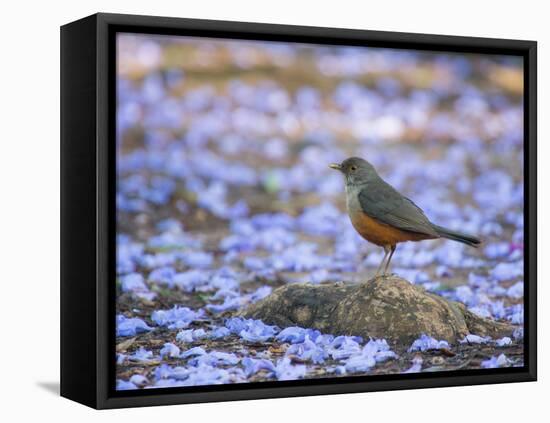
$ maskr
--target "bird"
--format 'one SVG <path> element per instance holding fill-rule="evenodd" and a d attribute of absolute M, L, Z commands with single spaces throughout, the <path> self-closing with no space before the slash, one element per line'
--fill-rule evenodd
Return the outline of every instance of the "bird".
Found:
<path fill-rule="evenodd" d="M 387 276 L 389 265 L 398 243 L 409 241 L 418 241 L 443 238 L 459 242 L 476 248 L 481 244 L 481 240 L 475 236 L 446 228 L 435 224 L 430 221 L 421 208 L 410 199 L 400 193 L 380 177 L 372 164 L 360 157 L 351 157 L 340 163 L 333 163 L 328 166 L 343 173 L 345 180 L 346 206 L 352 224 L 355 229 L 365 240 L 383 248 L 385 253 L 383 258 L 375 274 L 375 278 L 379 276 L 385 261 L 383 277 Z"/>

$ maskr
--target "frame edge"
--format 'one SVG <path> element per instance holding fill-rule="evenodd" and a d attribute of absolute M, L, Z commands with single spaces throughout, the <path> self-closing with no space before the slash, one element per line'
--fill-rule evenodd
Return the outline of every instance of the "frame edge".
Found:
<path fill-rule="evenodd" d="M 95 52 L 96 16 L 92 15 L 61 27 L 60 36 L 61 60 L 61 77 L 60 86 L 61 108 L 60 112 L 61 158 L 60 187 L 61 191 L 60 218 L 61 235 L 60 267 L 61 271 L 60 296 L 61 333 L 60 358 L 60 395 L 91 407 L 96 407 L 96 293 L 95 210 L 96 172 L 95 155 L 96 113 L 95 109 L 96 95 L 96 63 Z"/>

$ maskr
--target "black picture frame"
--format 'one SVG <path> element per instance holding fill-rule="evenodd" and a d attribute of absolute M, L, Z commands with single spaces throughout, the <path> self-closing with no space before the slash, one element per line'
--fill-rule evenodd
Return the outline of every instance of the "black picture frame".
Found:
<path fill-rule="evenodd" d="M 537 46 L 535 41 L 527 41 L 296 26 L 98 13 L 61 27 L 61 395 L 97 409 L 344 393 L 513 382 L 533 381 L 537 378 L 536 261 L 537 252 L 536 203 Z M 117 32 L 184 35 L 345 45 L 362 45 L 426 50 L 520 55 L 524 58 L 525 220 L 525 328 L 525 367 L 515 368 L 325 379 L 131 391 L 114 391 L 114 340 L 115 176 L 115 36 Z"/>

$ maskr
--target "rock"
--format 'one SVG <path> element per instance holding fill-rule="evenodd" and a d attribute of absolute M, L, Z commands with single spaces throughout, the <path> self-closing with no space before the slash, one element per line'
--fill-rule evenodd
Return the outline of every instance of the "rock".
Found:
<path fill-rule="evenodd" d="M 360 284 L 346 284 L 342 283 L 318 285 L 306 284 L 292 284 L 278 288 L 269 296 L 240 313 L 243 317 L 258 319 L 281 327 L 298 326 L 317 329 L 323 332 L 338 335 L 357 335 L 366 338 L 383 338 L 396 346 L 408 346 L 423 333 L 440 340 L 456 343 L 470 333 L 484 336 L 499 337 L 511 334 L 514 328 L 512 325 L 479 317 L 466 309 L 463 304 L 447 300 L 392 274 L 391 276 L 379 277 Z"/>

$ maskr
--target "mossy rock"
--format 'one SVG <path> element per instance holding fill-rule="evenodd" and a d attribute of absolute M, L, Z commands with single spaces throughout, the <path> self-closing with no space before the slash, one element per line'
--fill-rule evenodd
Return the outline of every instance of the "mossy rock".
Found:
<path fill-rule="evenodd" d="M 482 336 L 498 337 L 511 334 L 515 328 L 510 324 L 482 318 L 467 310 L 463 304 L 448 300 L 394 275 L 376 278 L 360 284 L 350 284 L 342 283 L 315 285 L 309 284 L 292 284 L 278 288 L 269 296 L 240 313 L 243 317 L 258 319 L 281 327 L 298 326 L 317 329 L 323 332 L 338 335 L 357 335 L 366 338 L 384 338 L 394 345 L 408 346 L 423 333 L 440 340 L 455 344 L 465 336 L 471 333 Z"/>

